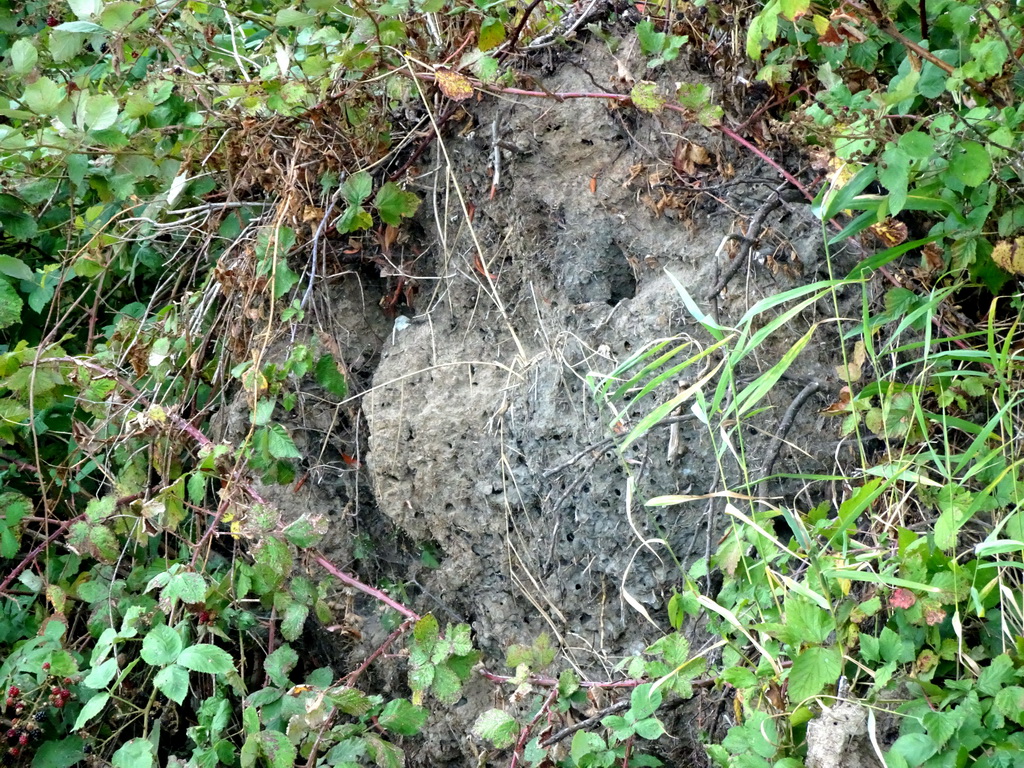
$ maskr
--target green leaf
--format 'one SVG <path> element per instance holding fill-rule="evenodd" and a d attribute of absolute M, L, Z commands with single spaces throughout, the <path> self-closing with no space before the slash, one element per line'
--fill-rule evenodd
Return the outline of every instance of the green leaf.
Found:
<path fill-rule="evenodd" d="M 338 709 L 347 714 L 358 717 L 369 711 L 373 705 L 370 699 L 362 692 L 353 688 L 335 688 L 327 692 L 326 696 Z"/>
<path fill-rule="evenodd" d="M 659 738 L 666 732 L 662 723 L 656 718 L 651 717 L 640 721 L 635 724 L 635 733 L 642 738 L 650 740 L 655 740 Z"/>
<path fill-rule="evenodd" d="M 290 685 L 289 674 L 298 662 L 298 654 L 286 643 L 267 656 L 264 662 L 264 666 L 267 674 L 275 685 L 282 688 Z"/>
<path fill-rule="evenodd" d="M 309 610 L 308 606 L 302 604 L 297 602 L 292 602 L 285 610 L 281 623 L 281 630 L 282 634 L 287 641 L 294 641 L 301 635 Z"/>
<path fill-rule="evenodd" d="M 93 667 L 87 676 L 83 679 L 82 684 L 87 687 L 96 690 L 100 690 L 105 689 L 114 678 L 118 671 L 117 660 L 115 656 L 106 660 L 97 666 Z"/>
<path fill-rule="evenodd" d="M 933 740 L 927 735 L 920 733 L 902 735 L 891 747 L 891 752 L 903 757 L 910 766 L 921 766 L 936 753 L 937 748 Z"/>
<path fill-rule="evenodd" d="M 659 112 L 664 106 L 666 99 L 658 93 L 658 87 L 656 83 L 648 81 L 638 81 L 633 87 L 630 92 L 630 98 L 635 107 L 645 112 L 653 114 Z"/>
<path fill-rule="evenodd" d="M 500 709 L 490 709 L 480 714 L 472 727 L 472 732 L 479 737 L 493 743 L 496 748 L 501 749 L 508 747 L 514 742 L 519 732 L 519 723 L 505 711 Z"/>
<path fill-rule="evenodd" d="M 738 689 L 746 689 L 754 687 L 757 683 L 757 677 L 749 668 L 735 666 L 724 669 L 720 676 L 723 681 Z"/>
<path fill-rule="evenodd" d="M 0 277 L 0 330 L 18 324 L 21 319 L 21 313 L 24 307 L 24 303 L 20 296 L 11 284 L 6 280 Z"/>
<path fill-rule="evenodd" d="M 0 255 L 0 274 L 20 280 L 32 280 L 34 273 L 21 259 L 6 255 Z"/>
<path fill-rule="evenodd" d="M 274 730 L 264 730 L 255 735 L 260 751 L 266 758 L 270 768 L 293 768 L 298 751 L 285 734 Z"/>
<path fill-rule="evenodd" d="M 903 151 L 908 157 L 915 159 L 926 159 L 930 158 L 934 150 L 934 141 L 929 135 L 919 131 L 910 131 L 901 135 L 898 141 L 899 149 Z"/>
<path fill-rule="evenodd" d="M 780 0 L 780 7 L 783 15 L 788 21 L 793 21 L 806 14 L 810 6 L 810 0 Z"/>
<path fill-rule="evenodd" d="M 206 581 L 201 574 L 184 571 L 172 574 L 167 584 L 161 592 L 161 600 L 173 602 L 179 600 L 187 604 L 196 604 L 201 603 L 205 600 L 207 589 Z"/>
<path fill-rule="evenodd" d="M 42 76 L 33 83 L 25 87 L 22 96 L 22 101 L 27 108 L 38 115 L 53 115 L 65 98 L 65 90 L 48 77 Z"/>
<path fill-rule="evenodd" d="M 48 740 L 41 744 L 35 754 L 30 768 L 71 768 L 85 760 L 87 756 L 83 750 L 83 739 L 77 735 L 73 735 L 60 740 Z"/>
<path fill-rule="evenodd" d="M 504 42 L 506 36 L 504 24 L 497 18 L 490 17 L 483 20 L 478 39 L 478 48 L 482 51 L 487 51 L 492 49 Z"/>
<path fill-rule="evenodd" d="M 286 539 L 297 547 L 304 549 L 314 546 L 326 535 L 328 528 L 328 519 L 323 515 L 306 513 L 288 525 L 282 532 Z"/>
<path fill-rule="evenodd" d="M 382 713 L 378 717 L 378 723 L 385 729 L 404 736 L 417 735 L 430 714 L 425 708 L 414 705 L 404 699 L 395 699 L 387 703 Z"/>
<path fill-rule="evenodd" d="M 315 16 L 299 10 L 290 8 L 279 10 L 275 17 L 275 26 L 302 29 L 312 25 L 317 21 Z"/>
<path fill-rule="evenodd" d="M 89 21 L 75 21 L 63 23 L 53 29 L 57 32 L 83 34 L 107 33 L 106 29 L 99 25 Z"/>
<path fill-rule="evenodd" d="M 344 399 L 348 394 L 348 385 L 345 376 L 335 360 L 333 355 L 328 353 L 320 357 L 315 366 L 315 375 L 317 382 L 338 399 Z"/>
<path fill-rule="evenodd" d="M 972 141 L 960 142 L 952 151 L 950 158 L 950 172 L 966 186 L 973 187 L 978 186 L 988 179 L 992 171 L 992 164 L 990 155 L 982 144 Z"/>
<path fill-rule="evenodd" d="M 651 716 L 662 703 L 662 694 L 660 689 L 655 690 L 653 684 L 645 683 L 633 689 L 631 694 L 629 714 L 637 721 Z"/>
<path fill-rule="evenodd" d="M 234 669 L 234 663 L 231 655 L 222 649 L 209 644 L 203 644 L 186 647 L 177 658 L 177 663 L 190 670 L 202 673 L 215 674 L 224 674 Z"/>
<path fill-rule="evenodd" d="M 68 5 L 78 19 L 89 19 L 94 17 L 101 12 L 103 5 L 102 0 L 68 0 Z"/>
<path fill-rule="evenodd" d="M 439 625 L 436 618 L 431 614 L 427 614 L 420 619 L 415 625 L 413 629 L 413 638 L 429 653 L 438 639 L 439 635 Z"/>
<path fill-rule="evenodd" d="M 373 180 L 371 175 L 365 171 L 361 171 L 350 175 L 342 185 L 342 194 L 348 203 L 353 206 L 359 206 L 369 197 L 372 191 Z"/>
<path fill-rule="evenodd" d="M 573 760 L 578 764 L 583 765 L 581 761 L 589 755 L 602 752 L 607 748 L 603 739 L 599 735 L 584 730 L 576 732 L 572 740 L 570 753 Z"/>
<path fill-rule="evenodd" d="M 268 449 L 271 456 L 280 459 L 301 459 L 302 455 L 296 447 L 291 437 L 283 425 L 279 424 L 274 424 L 266 429 L 268 436 Z"/>
<path fill-rule="evenodd" d="M 112 755 L 111 762 L 114 768 L 154 768 L 156 764 L 155 745 L 146 738 L 137 737 L 126 742 Z"/>
<path fill-rule="evenodd" d="M 994 697 L 994 706 L 996 710 L 1019 725 L 1024 725 L 1024 687 L 1016 686 L 1008 686 L 998 691 Z"/>
<path fill-rule="evenodd" d="M 180 635 L 172 628 L 164 624 L 154 627 L 144 638 L 140 655 L 145 662 L 152 666 L 164 666 L 174 662 L 182 651 L 183 644 Z"/>
<path fill-rule="evenodd" d="M 23 75 L 31 72 L 35 66 L 38 59 L 38 51 L 29 39 L 25 38 L 20 38 L 13 43 L 10 50 L 12 65 L 12 70 L 14 74 Z"/>
<path fill-rule="evenodd" d="M 451 704 L 459 699 L 462 688 L 462 682 L 458 675 L 446 664 L 441 664 L 434 668 L 434 675 L 430 691 L 443 702 Z"/>
<path fill-rule="evenodd" d="M 980 692 L 993 697 L 1003 688 L 1016 680 L 1016 672 L 1012 659 L 1006 654 L 1001 654 L 992 660 L 991 664 L 984 668 L 979 675 L 977 688 Z"/>
<path fill-rule="evenodd" d="M 789 696 L 794 705 L 820 693 L 827 685 L 836 683 L 842 672 L 842 656 L 839 648 L 810 647 L 804 650 L 795 658 L 789 676 Z"/>
<path fill-rule="evenodd" d="M 81 729 L 103 710 L 110 698 L 110 694 L 104 692 L 96 695 L 89 699 L 83 706 L 76 719 L 73 729 L 77 731 Z"/>
<path fill-rule="evenodd" d="M 117 99 L 109 94 L 94 94 L 89 96 L 85 103 L 83 114 L 84 124 L 91 130 L 98 131 L 112 127 L 116 123 L 119 107 Z"/>
<path fill-rule="evenodd" d="M 181 705 L 188 693 L 189 683 L 189 674 L 183 667 L 173 664 L 159 671 L 155 676 L 153 681 L 156 688 L 168 698 Z"/>
<path fill-rule="evenodd" d="M 900 149 L 891 147 L 882 154 L 883 168 L 879 175 L 879 181 L 885 186 L 889 193 L 889 201 L 888 205 L 890 214 L 894 216 L 898 214 L 904 209 L 908 195 L 910 158 Z"/>
<path fill-rule="evenodd" d="M 336 224 L 337 232 L 341 234 L 368 229 L 373 225 L 373 220 L 371 215 L 360 206 L 352 205 L 346 209 L 345 213 L 341 216 Z"/>
<path fill-rule="evenodd" d="M 410 217 L 415 214 L 420 202 L 418 197 L 413 193 L 404 191 L 395 182 L 387 182 L 378 192 L 374 200 L 374 204 L 382 221 L 393 226 L 399 226 L 403 217 Z"/>
<path fill-rule="evenodd" d="M 282 260 L 278 262 L 274 271 L 274 289 L 273 294 L 275 300 L 279 299 L 286 295 L 300 280 L 300 276 L 296 273 Z"/>
<path fill-rule="evenodd" d="M 648 19 L 643 19 L 635 28 L 642 52 L 649 57 L 660 54 L 665 47 L 666 41 L 666 34 L 656 30 L 652 21 Z"/>

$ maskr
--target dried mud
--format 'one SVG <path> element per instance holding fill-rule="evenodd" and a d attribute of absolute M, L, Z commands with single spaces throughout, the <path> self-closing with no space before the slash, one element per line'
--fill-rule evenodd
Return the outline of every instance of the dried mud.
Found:
<path fill-rule="evenodd" d="M 385 291 L 381 281 L 353 278 L 336 284 L 320 318 L 339 345 L 363 398 L 338 410 L 309 395 L 291 428 L 308 458 L 311 480 L 300 493 L 280 492 L 273 501 L 295 512 L 307 507 L 332 513 L 328 556 L 370 580 L 388 579 L 416 611 L 471 624 L 475 641 L 497 672 L 508 647 L 547 632 L 560 650 L 555 670 L 570 665 L 591 678 L 609 678 L 619 659 L 638 652 L 668 629 L 664 604 L 689 564 L 715 550 L 725 512 L 717 501 L 647 510 L 640 502 L 655 495 L 722 491 L 721 473 L 737 483 L 742 474 L 729 450 L 716 457 L 706 432 L 693 422 L 680 425 L 680 455 L 667 459 L 669 429 L 656 429 L 620 456 L 606 441 L 612 414 L 598 409 L 586 377 L 603 374 L 655 340 L 674 337 L 706 346 L 711 340 L 687 313 L 667 273 L 674 275 L 710 311 L 703 297 L 729 257 L 715 254 L 727 234 L 738 232 L 778 182 L 774 173 L 745 150 L 675 116 L 640 115 L 596 99 L 485 98 L 456 116 L 444 141 L 421 160 L 415 190 L 424 197 L 414 237 L 386 254 L 396 272 L 411 275 L 419 288 L 415 303 L 394 323 L 377 306 Z M 749 467 L 759 468 L 782 414 L 808 379 L 822 383 L 822 390 L 802 409 L 774 470 L 829 473 L 841 448 L 835 425 L 816 414 L 837 392 L 834 328 L 825 322 L 768 399 L 773 407 L 751 423 L 746 446 Z M 762 297 L 826 276 L 820 228 L 804 205 L 786 203 L 769 216 L 760 256 L 739 272 L 719 298 L 721 320 L 727 324 Z M 483 747 L 466 734 L 476 714 L 502 700 L 495 686 L 476 680 L 456 707 L 437 706 L 426 738 L 406 744 L 410 766 L 472 765 Z M 617 58 L 593 41 L 539 77 L 549 91 L 628 90 L 622 76 L 652 77 L 638 53 L 621 49 Z M 355 599 L 347 622 L 358 625 L 361 641 L 326 634 L 324 654 L 341 667 L 371 651 L 386 635 L 375 604 Z M 767 345 L 740 378 L 762 372 L 826 313 L 813 306 Z M 669 747 L 694 756 L 678 764 L 700 764 L 688 744 L 714 718 L 692 713 L 671 725 Z M 678 65 L 659 75 L 661 85 L 700 77 Z M 404 694 L 401 675 L 381 664 L 380 681 Z M 646 402 L 647 409 L 677 392 L 672 382 Z M 501 161 L 500 183 L 491 198 L 495 144 Z M 773 484 L 765 489 L 773 496 L 800 490 Z M 633 509 L 627 507 L 629 477 L 635 484 Z"/>

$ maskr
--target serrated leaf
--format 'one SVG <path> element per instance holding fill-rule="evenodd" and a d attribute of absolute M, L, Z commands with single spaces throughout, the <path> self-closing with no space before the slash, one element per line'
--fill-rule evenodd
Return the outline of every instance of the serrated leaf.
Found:
<path fill-rule="evenodd" d="M 296 447 L 291 437 L 283 425 L 279 424 L 274 424 L 267 428 L 268 436 L 268 450 L 271 456 L 280 459 L 301 459 L 302 455 Z"/>
<path fill-rule="evenodd" d="M 7 255 L 0 255 L 0 274 L 20 280 L 33 280 L 34 273 L 25 262 L 18 258 Z"/>
<path fill-rule="evenodd" d="M 183 645 L 180 635 L 172 628 L 164 624 L 153 627 L 143 640 L 142 647 L 140 654 L 143 660 L 151 666 L 164 666 L 173 663 L 182 651 Z"/>
<path fill-rule="evenodd" d="M 632 102 L 638 109 L 652 114 L 661 110 L 666 102 L 666 99 L 658 93 L 658 87 L 656 83 L 648 81 L 639 81 L 633 87 L 630 92 L 630 98 Z"/>
<path fill-rule="evenodd" d="M 104 27 L 89 21 L 75 21 L 63 23 L 54 28 L 55 32 L 82 34 L 106 33 L 108 31 Z"/>
<path fill-rule="evenodd" d="M 478 48 L 482 51 L 488 51 L 498 46 L 504 42 L 506 36 L 504 25 L 499 18 L 489 17 L 482 22 L 478 40 Z"/>
<path fill-rule="evenodd" d="M 796 705 L 820 693 L 826 685 L 835 684 L 842 672 L 842 656 L 839 648 L 811 647 L 802 651 L 794 660 L 789 675 L 789 685 L 788 689 L 790 700 Z"/>
<path fill-rule="evenodd" d="M 331 394 L 340 399 L 344 399 L 348 394 L 348 385 L 344 374 L 332 354 L 328 353 L 320 357 L 315 366 L 315 376 L 318 383 Z"/>
<path fill-rule="evenodd" d="M 364 692 L 352 688 L 331 689 L 325 696 L 344 713 L 358 717 L 369 711 L 374 705 Z"/>
<path fill-rule="evenodd" d="M 298 654 L 286 643 L 267 656 L 264 662 L 264 667 L 271 681 L 277 686 L 282 688 L 290 685 L 289 674 L 298 662 Z"/>
<path fill-rule="evenodd" d="M 359 171 L 349 176 L 342 185 L 342 194 L 347 202 L 354 206 L 358 206 L 364 202 L 370 195 L 372 191 L 373 180 L 371 175 L 365 171 Z"/>
<path fill-rule="evenodd" d="M 96 131 L 103 130 L 111 127 L 116 123 L 119 110 L 118 100 L 110 94 L 92 94 L 86 100 L 83 112 L 83 120 L 85 125 L 89 130 Z"/>
<path fill-rule="evenodd" d="M 450 626 L 448 630 L 447 635 L 452 645 L 452 654 L 456 656 L 463 656 L 471 653 L 473 649 L 472 645 L 471 632 L 469 625 L 463 624 Z"/>
<path fill-rule="evenodd" d="M 169 699 L 180 705 L 188 694 L 189 684 L 188 672 L 183 668 L 175 664 L 173 664 L 158 671 L 153 680 L 154 686 Z"/>
<path fill-rule="evenodd" d="M 102 0 L 68 0 L 68 5 L 78 19 L 89 19 L 94 17 L 101 12 L 103 5 Z"/>
<path fill-rule="evenodd" d="M 466 77 L 456 72 L 444 69 L 440 69 L 435 72 L 435 79 L 442 93 L 450 99 L 457 102 L 469 99 L 473 94 L 473 89 L 471 81 Z"/>
<path fill-rule="evenodd" d="M 53 115 L 65 97 L 65 90 L 48 77 L 42 76 L 33 83 L 25 87 L 22 96 L 22 100 L 26 107 L 33 112 L 40 115 Z"/>
<path fill-rule="evenodd" d="M 501 749 L 508 747 L 514 742 L 519 732 L 519 725 L 515 719 L 502 709 L 490 709 L 480 714 L 472 727 L 472 732 L 479 737 L 491 742 L 496 748 Z"/>
<path fill-rule="evenodd" d="M 0 278 L 0 330 L 20 323 L 24 303 L 19 294 L 7 280 Z M 13 553 L 4 557 L 13 557 Z"/>
<path fill-rule="evenodd" d="M 203 602 L 206 596 L 207 586 L 206 582 L 201 574 L 184 571 L 179 571 L 171 576 L 161 593 L 161 600 L 171 601 L 179 600 L 187 604 L 195 604 Z"/>
<path fill-rule="evenodd" d="M 458 675 L 446 663 L 436 666 L 433 680 L 430 688 L 431 692 L 435 695 L 443 702 L 451 704 L 458 700 L 461 694 L 462 686 L 462 682 Z"/>
<path fill-rule="evenodd" d="M 436 618 L 431 614 L 427 614 L 420 619 L 414 626 L 413 631 L 413 636 L 417 643 L 421 644 L 428 653 L 431 651 L 439 636 L 439 625 Z"/>
<path fill-rule="evenodd" d="M 24 38 L 20 38 L 13 43 L 10 52 L 12 64 L 12 70 L 14 74 L 23 75 L 31 72 L 35 66 L 38 59 L 38 51 L 29 39 Z"/>
<path fill-rule="evenodd" d="M 300 29 L 313 25 L 316 21 L 316 17 L 300 10 L 288 8 L 279 10 L 275 17 L 275 26 L 284 27 L 290 27 Z"/>
<path fill-rule="evenodd" d="M 422 707 L 416 706 L 404 699 L 394 699 L 387 704 L 382 712 L 378 717 L 378 723 L 387 730 L 406 736 L 416 735 L 425 723 L 429 715 L 428 711 Z"/>
<path fill-rule="evenodd" d="M 636 734 L 642 738 L 650 740 L 655 740 L 659 738 L 666 732 L 662 723 L 656 718 L 651 717 L 637 722 L 634 727 Z"/>
<path fill-rule="evenodd" d="M 285 734 L 275 730 L 264 730 L 255 735 L 258 742 L 260 751 L 264 756 L 271 768 L 294 768 L 297 750 Z"/>
<path fill-rule="evenodd" d="M 662 703 L 662 695 L 660 689 L 655 689 L 653 684 L 645 683 L 633 689 L 631 694 L 629 714 L 637 721 L 651 716 Z"/>
<path fill-rule="evenodd" d="M 73 730 L 80 730 L 102 711 L 110 698 L 110 694 L 106 693 L 100 693 L 89 699 L 83 706 L 76 719 Z"/>
<path fill-rule="evenodd" d="M 177 663 L 189 670 L 210 674 L 224 674 L 234 669 L 234 663 L 230 654 L 218 647 L 208 644 L 201 644 L 186 647 L 177 658 Z"/>
<path fill-rule="evenodd" d="M 285 639 L 289 641 L 294 641 L 300 636 L 303 630 L 304 624 L 309 612 L 308 606 L 302 604 L 297 602 L 292 602 L 286 609 L 282 618 L 281 625 L 281 632 Z"/>
<path fill-rule="evenodd" d="M 393 182 L 387 182 L 378 192 L 374 200 L 374 204 L 382 221 L 393 226 L 400 226 L 402 218 L 412 217 L 418 208 L 421 200 L 413 193 L 405 191 Z"/>
<path fill-rule="evenodd" d="M 125 742 L 113 755 L 110 761 L 115 768 L 153 768 L 156 764 L 155 747 L 153 743 L 146 738 L 138 737 Z"/>
<path fill-rule="evenodd" d="M 283 534 L 289 542 L 302 549 L 314 546 L 326 535 L 328 528 L 328 519 L 323 515 L 307 513 L 291 523 L 284 529 Z"/>
<path fill-rule="evenodd" d="M 427 691 L 434 680 L 436 668 L 430 665 L 420 667 L 412 667 L 409 671 L 409 684 L 411 689 L 415 692 L 421 693 Z"/>
<path fill-rule="evenodd" d="M 978 186 L 988 179 L 992 171 L 992 164 L 991 157 L 983 145 L 974 141 L 964 141 L 953 148 L 950 158 L 950 170 L 957 179 L 967 186 L 972 187 Z"/>

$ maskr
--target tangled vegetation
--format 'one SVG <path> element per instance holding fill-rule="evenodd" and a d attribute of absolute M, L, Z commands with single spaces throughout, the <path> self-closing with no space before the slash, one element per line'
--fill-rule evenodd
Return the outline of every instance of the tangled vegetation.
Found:
<path fill-rule="evenodd" d="M 591 384 L 623 449 L 685 403 L 698 416 L 723 462 L 732 455 L 749 471 L 745 485 L 720 488 L 732 522 L 716 553 L 680 572 L 678 592 L 664 608 L 675 631 L 623 665 L 621 680 L 589 682 L 568 671 L 546 678 L 557 656 L 546 639 L 508 651 L 510 675 L 482 674 L 533 703 L 527 720 L 501 708 L 481 712 L 474 731 L 512 765 L 655 766 L 663 703 L 710 688 L 735 697 L 736 724 L 706 752 L 720 766 L 794 766 L 822 759 L 807 751 L 816 715 L 848 706 L 867 723 L 865 751 L 887 766 L 1016 765 L 1024 748 L 1024 520 L 1020 449 L 1020 296 L 1013 291 L 1024 268 L 1023 156 L 1024 16 L 1016 3 L 953 0 L 761 3 L 651 2 L 633 7 L 449 0 L 133 2 L 23 0 L 0 8 L 0 227 L 0 571 L 4 765 L 62 768 L 82 763 L 118 768 L 403 765 L 402 741 L 422 731 L 430 708 L 452 704 L 481 661 L 465 624 L 444 627 L 339 569 L 315 550 L 327 527 L 320 515 L 285 522 L 255 485 L 295 481 L 296 444 L 274 415 L 291 410 L 304 380 L 338 403 L 349 397 L 350 375 L 329 340 L 270 351 L 280 328 L 300 323 L 325 269 L 322 243 L 331 237 L 388 284 L 384 313 L 413 304 L 414 288 L 363 245 L 395 243 L 420 204 L 403 183 L 457 110 L 488 93 L 599 99 L 701 125 L 755 153 L 812 200 L 826 244 L 864 252 L 856 270 L 763 300 L 733 325 L 724 325 L 679 285 L 681 297 L 708 337 L 653 344 Z M 744 452 L 743 428 L 816 329 L 752 382 L 735 377 L 736 368 L 803 307 L 831 301 L 843 345 L 838 375 L 848 383 L 829 410 L 860 460 L 841 475 L 797 479 L 841 490 L 812 510 L 769 502 L 761 490 L 772 465 Z M 525 87 L 520 74 L 531 51 L 593 35 L 615 46 L 625 26 L 655 73 L 679 61 L 729 55 L 722 41 L 745 29 L 747 61 L 725 61 L 738 72 L 752 62 L 764 99 L 741 125 L 716 89 L 686 81 L 670 94 L 643 80 L 626 93 L 556 94 Z M 296 650 L 309 616 L 328 624 L 338 583 L 378 599 L 394 632 L 364 664 L 339 678 L 331 668 L 305 669 Z M 628 690 L 622 702 L 568 733 L 550 733 L 547 715 L 581 704 L 592 687 Z M 238 446 L 210 440 L 211 418 L 237 392 L 248 405 L 247 433 Z M 406 666 L 408 698 L 359 687 L 372 662 Z M 817 170 L 800 176 L 777 159 L 771 132 L 813 156 Z M 708 371 L 675 399 L 657 402 L 658 386 L 693 366 Z M 693 652 L 683 629 L 717 636 L 721 656 Z M 860 317 L 840 317 L 839 290 L 862 294 Z M 622 429 L 624 414 L 651 401 L 648 416 Z M 692 497 L 660 497 L 648 506 L 692 503 Z M 402 641 L 402 659 L 380 658 Z"/>

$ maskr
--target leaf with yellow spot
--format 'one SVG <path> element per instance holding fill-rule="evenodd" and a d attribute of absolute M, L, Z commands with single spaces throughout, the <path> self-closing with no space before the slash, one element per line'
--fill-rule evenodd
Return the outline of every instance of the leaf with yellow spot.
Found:
<path fill-rule="evenodd" d="M 456 102 L 465 100 L 471 97 L 473 93 L 472 82 L 466 77 L 456 72 L 444 69 L 438 69 L 435 73 L 435 79 L 442 92 L 449 98 Z"/>

